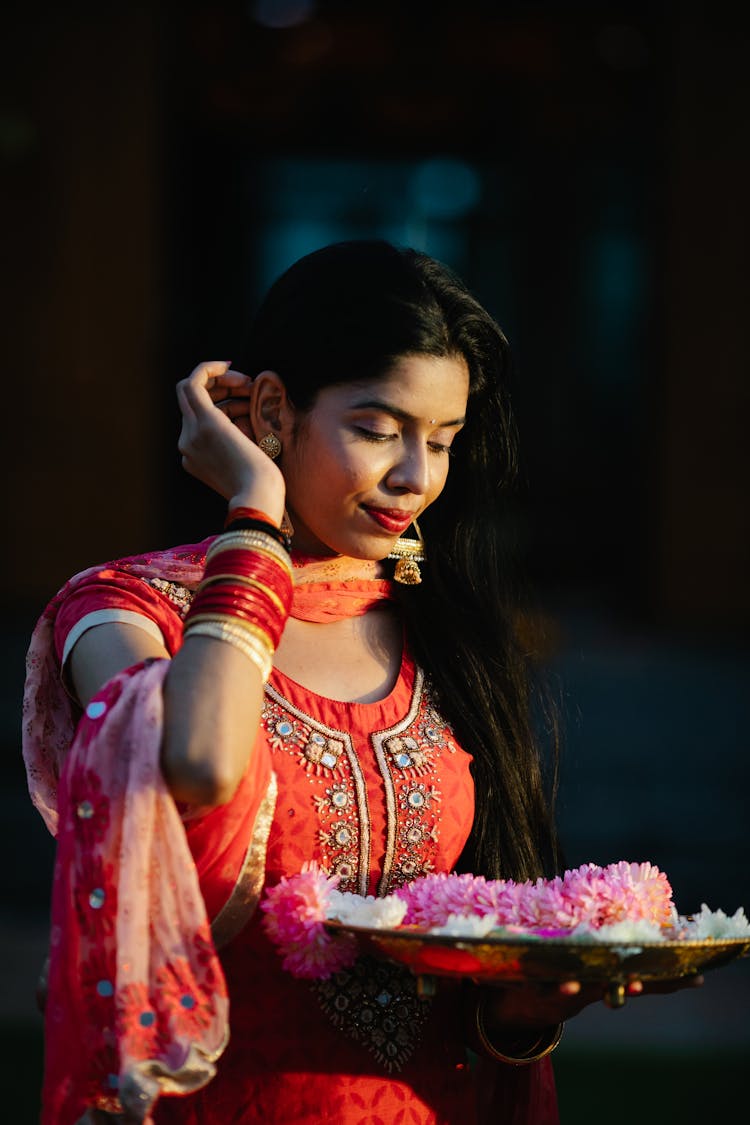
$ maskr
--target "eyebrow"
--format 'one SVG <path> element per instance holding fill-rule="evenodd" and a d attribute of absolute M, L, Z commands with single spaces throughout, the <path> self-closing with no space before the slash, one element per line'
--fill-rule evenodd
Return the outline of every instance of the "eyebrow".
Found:
<path fill-rule="evenodd" d="M 361 402 L 355 403 L 349 408 L 353 410 L 374 409 L 388 414 L 401 421 L 408 422 L 415 422 L 420 421 L 416 416 L 396 406 L 380 400 L 368 400 Z M 452 420 L 439 422 L 435 421 L 436 427 L 445 428 L 462 426 L 465 422 L 465 416 Z"/>

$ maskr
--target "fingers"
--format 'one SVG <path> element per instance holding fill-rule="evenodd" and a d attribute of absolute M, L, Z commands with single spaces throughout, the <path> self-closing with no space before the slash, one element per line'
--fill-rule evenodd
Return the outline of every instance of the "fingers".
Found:
<path fill-rule="evenodd" d="M 228 417 L 234 421 L 240 417 L 244 417 L 248 415 L 248 397 L 246 393 L 239 397 L 226 397 L 214 402 L 214 407 L 219 409 Z"/>
<path fill-rule="evenodd" d="M 504 981 L 502 985 L 488 984 L 486 989 L 491 997 L 493 1018 L 498 1023 L 552 1023 L 573 1017 L 590 1005 L 602 1002 L 612 1009 L 621 1009 L 628 999 L 634 999 L 641 995 L 667 993 L 682 989 L 700 987 L 704 981 L 702 975 L 669 980 L 645 981 L 634 975 L 631 979 L 620 978 L 609 981 L 590 981 L 574 979 L 555 982 L 520 982 Z"/>
<path fill-rule="evenodd" d="M 698 973 L 688 976 L 666 980 L 661 980 L 646 982 L 644 986 L 644 992 L 651 994 L 666 994 L 681 990 L 701 987 L 704 983 L 704 977 Z"/>
<path fill-rule="evenodd" d="M 215 401 L 224 397 L 233 397 L 238 396 L 247 398 L 253 381 L 248 376 L 228 368 L 224 374 L 209 376 L 206 385 L 209 392 Z"/>
<path fill-rule="evenodd" d="M 200 387 L 207 388 L 214 385 L 217 380 L 227 375 L 230 365 L 228 361 L 208 361 L 197 365 L 186 378 L 179 381 L 178 386 L 185 388 L 195 388 Z"/>
<path fill-rule="evenodd" d="M 185 388 L 186 380 L 182 380 L 176 386 L 176 392 L 179 408 L 184 420 L 195 420 L 195 414 Z"/>
<path fill-rule="evenodd" d="M 199 364 L 192 371 L 188 379 L 205 383 L 208 379 L 223 376 L 230 370 L 231 361 L 220 361 L 206 361 Z"/>
<path fill-rule="evenodd" d="M 626 982 L 611 981 L 604 997 L 605 1003 L 615 1007 L 622 1006 L 626 998 L 644 995 L 663 995 L 686 989 L 702 987 L 705 978 L 701 975 L 694 975 L 666 980 L 650 980 L 644 981 L 638 978 L 632 978 Z"/>
<path fill-rule="evenodd" d="M 188 377 L 178 382 L 176 389 L 178 404 L 184 418 L 194 421 L 217 405 L 225 416 L 234 422 L 243 419 L 242 430 L 249 430 L 249 425 L 243 423 L 248 414 L 248 403 L 252 380 L 241 372 L 231 370 L 227 361 L 210 361 L 198 365 Z"/>
<path fill-rule="evenodd" d="M 199 364 L 183 382 L 192 387 L 204 387 L 212 397 L 219 398 L 240 395 L 247 395 L 252 384 L 252 379 L 239 371 L 231 369 L 229 361 L 212 361 Z"/>
<path fill-rule="evenodd" d="M 210 361 L 198 365 L 188 377 L 178 382 L 176 392 L 181 409 L 186 413 L 185 405 L 192 414 L 201 407 L 208 407 L 210 397 L 209 388 L 215 387 L 218 379 L 226 376 L 229 368 L 229 363 L 225 361 Z"/>

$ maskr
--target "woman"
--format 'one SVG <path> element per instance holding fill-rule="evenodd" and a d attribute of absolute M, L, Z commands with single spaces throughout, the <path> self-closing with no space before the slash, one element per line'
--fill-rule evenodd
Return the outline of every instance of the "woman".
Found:
<path fill-rule="evenodd" d="M 54 888 L 43 1121 L 64 1125 L 110 1113 L 159 1122 L 549 1122 L 557 1120 L 549 1059 L 561 1022 L 592 998 L 578 990 L 441 988 L 433 1002 L 417 996 L 410 975 L 366 959 L 330 980 L 311 985 L 284 973 L 256 908 L 262 890 L 314 860 L 347 890 L 380 895 L 426 872 L 460 869 L 516 880 L 550 874 L 557 868 L 554 831 L 533 731 L 531 682 L 506 587 L 500 505 L 515 471 L 513 426 L 507 399 L 507 343 L 495 322 L 449 271 L 423 254 L 374 241 L 337 244 L 302 258 L 272 286 L 251 327 L 248 345 L 235 364 L 204 362 L 178 385 L 183 467 L 228 500 L 227 528 L 199 544 L 95 567 L 70 581 L 41 618 L 31 646 L 25 705 L 25 751 L 32 795 L 59 841 Z"/>

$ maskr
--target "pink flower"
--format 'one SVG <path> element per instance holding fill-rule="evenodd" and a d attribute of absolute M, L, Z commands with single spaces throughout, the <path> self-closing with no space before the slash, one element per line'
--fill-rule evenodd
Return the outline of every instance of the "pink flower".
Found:
<path fill-rule="evenodd" d="M 597 929 L 612 917 L 613 903 L 617 896 L 617 892 L 603 869 L 595 864 L 584 864 L 578 868 L 566 871 L 562 878 L 561 892 L 566 903 L 569 914 L 571 928 L 583 924 Z"/>
<path fill-rule="evenodd" d="M 605 870 L 608 881 L 616 891 L 620 916 L 619 920 L 626 918 L 633 921 L 646 920 L 661 926 L 667 926 L 673 921 L 675 913 L 671 887 L 665 874 L 648 862 L 637 864 L 622 861 L 616 864 L 610 864 Z"/>
<path fill-rule="evenodd" d="M 671 888 L 665 875 L 651 864 L 622 862 L 604 868 L 590 863 L 565 872 L 562 877 L 517 883 L 510 880 L 491 880 L 469 874 L 429 874 L 397 888 L 393 894 L 407 905 L 403 925 L 428 930 L 447 926 L 462 918 L 482 919 L 492 916 L 497 924 L 525 936 L 562 937 L 582 926 L 594 930 L 620 922 L 648 922 L 666 929 L 674 924 L 676 916 Z M 298 977 L 326 978 L 353 963 L 356 957 L 355 938 L 328 935 L 324 923 L 333 910 L 332 893 L 339 879 L 325 875 L 314 862 L 296 876 L 282 878 L 277 885 L 266 892 L 264 930 L 282 953 L 284 967 Z"/>
<path fill-rule="evenodd" d="M 397 888 L 393 893 L 407 903 L 407 911 L 403 923 L 427 928 L 445 925 L 448 921 L 449 916 L 475 914 L 482 917 L 493 912 L 492 897 L 487 881 L 481 876 L 439 873 L 425 876 Z"/>
<path fill-rule="evenodd" d="M 298 875 L 282 878 L 276 886 L 268 889 L 261 907 L 266 915 L 263 921 L 264 930 L 283 956 L 283 967 L 297 977 L 324 979 L 351 965 L 356 960 L 356 940 L 349 936 L 333 937 L 326 930 L 324 924 L 327 917 L 331 891 L 338 885 L 338 876 L 326 876 L 315 863 L 309 863 Z"/>
<path fill-rule="evenodd" d="M 668 926 L 673 920 L 674 910 L 671 887 L 665 875 L 648 862 L 639 864 L 622 861 L 602 868 L 590 863 L 564 873 L 561 890 L 570 913 L 571 927 L 583 923 L 595 929 L 621 921 L 648 921 L 661 926 Z"/>

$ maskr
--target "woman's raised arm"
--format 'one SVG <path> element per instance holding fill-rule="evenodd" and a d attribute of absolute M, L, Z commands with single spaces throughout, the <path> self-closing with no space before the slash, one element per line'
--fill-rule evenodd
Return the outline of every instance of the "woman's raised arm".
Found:
<path fill-rule="evenodd" d="M 161 756 L 162 770 L 174 799 L 200 805 L 219 805 L 230 800 L 245 770 L 257 732 L 262 704 L 263 684 L 260 668 L 239 648 L 213 636 L 191 635 L 188 629 L 182 647 L 174 657 L 164 683 L 164 722 Z M 179 447 L 185 469 L 226 498 L 232 506 L 244 506 L 264 511 L 272 521 L 281 522 L 284 504 L 284 481 L 277 467 L 259 450 L 249 436 L 248 405 L 251 381 L 222 362 L 200 364 L 176 389 L 183 418 Z M 168 657 L 165 647 L 138 626 L 114 622 L 97 625 L 82 634 L 70 655 L 71 678 L 80 702 L 85 705 L 111 677 L 143 659 Z M 216 402 L 232 398 L 229 410 L 216 409 Z"/>

